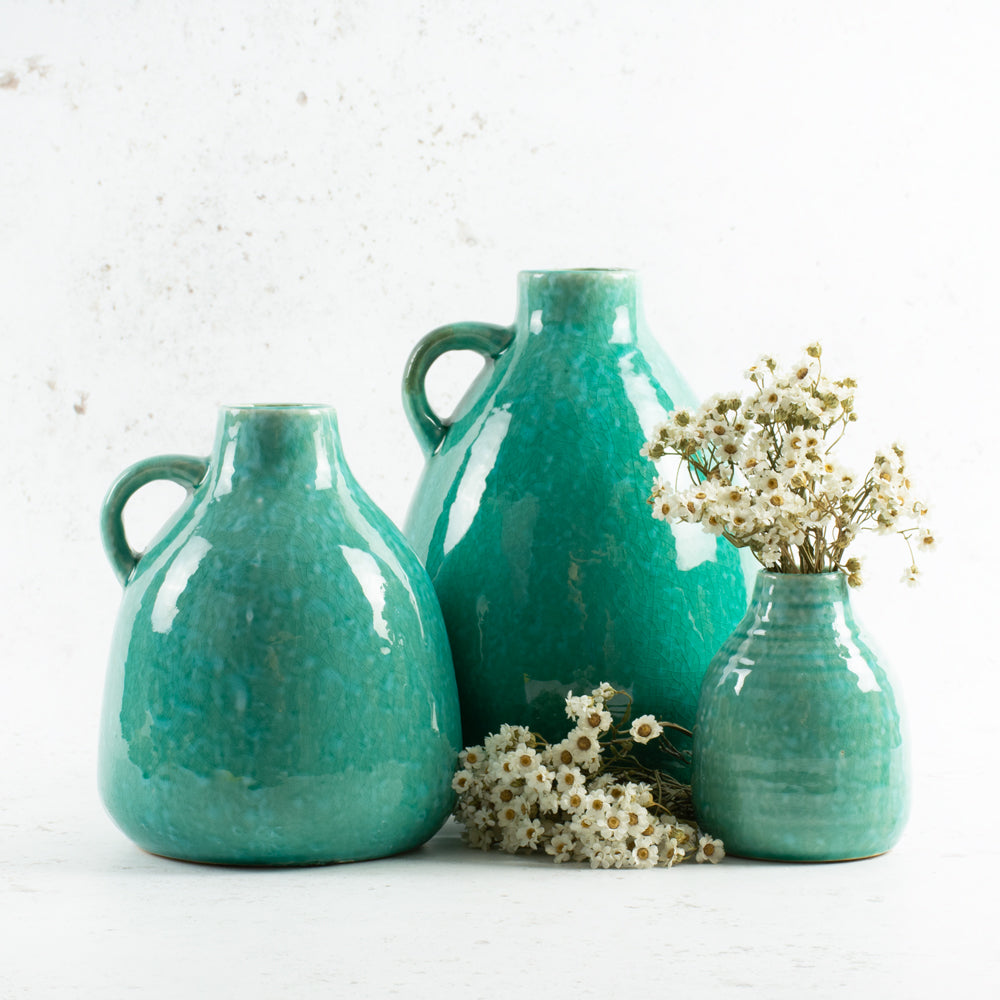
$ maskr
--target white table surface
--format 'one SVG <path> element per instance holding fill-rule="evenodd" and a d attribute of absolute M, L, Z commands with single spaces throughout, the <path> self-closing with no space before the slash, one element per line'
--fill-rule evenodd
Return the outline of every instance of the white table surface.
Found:
<path fill-rule="evenodd" d="M 997 997 L 1000 992 L 995 906 L 999 888 L 995 834 L 955 811 L 955 775 L 942 774 L 924 781 L 909 828 L 896 849 L 880 858 L 841 864 L 787 865 L 727 858 L 718 866 L 687 864 L 669 870 L 607 871 L 468 849 L 453 820 L 421 850 L 385 860 L 307 869 L 239 869 L 188 864 L 147 855 L 124 838 L 101 811 L 84 754 L 38 771 L 31 788 L 23 785 L 0 808 L 4 847 L 0 868 L 3 957 L 0 963 L 0 996 L 113 998 L 383 996 L 434 998 L 671 996 L 801 998 Z"/>

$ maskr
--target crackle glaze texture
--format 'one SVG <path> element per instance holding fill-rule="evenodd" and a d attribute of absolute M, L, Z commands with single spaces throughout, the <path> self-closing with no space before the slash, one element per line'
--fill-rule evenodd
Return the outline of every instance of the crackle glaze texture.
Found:
<path fill-rule="evenodd" d="M 113 820 L 147 851 L 187 860 L 252 865 L 307 864 L 375 858 L 418 846 L 439 828 L 452 806 L 451 780 L 460 734 L 457 694 L 444 625 L 429 578 L 401 535 L 354 481 L 343 459 L 334 413 L 327 407 L 263 406 L 222 409 L 211 459 L 170 456 L 142 461 L 122 474 L 105 500 L 102 527 L 107 552 L 125 588 L 110 655 L 100 735 L 100 793 Z M 142 556 L 129 550 L 120 519 L 128 496 L 152 478 L 172 478 L 188 487 L 189 500 Z"/>
<path fill-rule="evenodd" d="M 853 617 L 845 576 L 841 574 L 793 575 L 762 572 L 758 577 L 747 615 L 715 656 L 704 679 L 697 717 L 693 782 L 695 803 L 702 826 L 724 840 L 728 853 L 757 858 L 792 861 L 832 861 L 867 857 L 888 851 L 899 838 L 908 814 L 908 761 L 900 712 L 885 669 Z"/>
<path fill-rule="evenodd" d="M 408 515 L 406 532 L 434 581 L 449 632 L 459 684 L 465 744 L 477 743 L 503 722 L 525 724 L 551 739 L 560 739 L 568 727 L 562 699 L 570 689 L 579 694 L 605 679 L 633 694 L 638 709 L 691 727 L 701 679 L 712 655 L 746 609 L 746 584 L 736 550 L 697 529 L 676 531 L 653 519 L 647 502 L 656 470 L 640 453 L 643 442 L 675 406 L 693 404 L 691 394 L 644 327 L 635 273 L 624 270 L 521 272 L 517 321 L 510 327 L 464 322 L 434 330 L 412 352 L 404 382 L 404 404 L 429 459 Z M 477 350 L 488 363 L 448 423 L 428 406 L 423 383 L 431 363 L 445 350 Z"/>

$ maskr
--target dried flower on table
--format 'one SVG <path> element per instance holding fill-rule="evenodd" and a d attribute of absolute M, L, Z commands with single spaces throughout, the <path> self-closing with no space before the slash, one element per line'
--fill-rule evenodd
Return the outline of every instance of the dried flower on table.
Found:
<path fill-rule="evenodd" d="M 566 712 L 574 726 L 564 740 L 551 744 L 522 726 L 504 725 L 481 745 L 463 750 L 452 786 L 458 794 L 455 815 L 465 828 L 464 837 L 471 846 L 486 850 L 496 847 L 509 853 L 545 851 L 557 862 L 585 861 L 595 868 L 633 868 L 670 867 L 689 858 L 716 863 L 725 855 L 722 842 L 698 831 L 690 816 L 690 788 L 670 776 L 643 765 L 633 754 L 634 743 L 655 743 L 666 752 L 680 757 L 665 736 L 667 730 L 686 730 L 646 714 L 629 723 L 632 699 L 606 682 L 587 695 L 566 697 Z M 616 696 L 628 700 L 622 719 L 616 724 L 606 704 Z"/>

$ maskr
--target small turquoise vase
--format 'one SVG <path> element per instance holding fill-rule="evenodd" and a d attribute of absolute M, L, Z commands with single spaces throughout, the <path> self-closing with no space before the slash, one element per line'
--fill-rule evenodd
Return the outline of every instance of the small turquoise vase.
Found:
<path fill-rule="evenodd" d="M 854 620 L 845 575 L 838 573 L 807 575 L 760 572 L 746 616 L 712 660 L 702 686 L 694 739 L 693 794 L 700 825 L 724 841 L 727 853 L 751 858 L 803 862 L 853 860 L 888 852 L 901 835 L 909 810 L 908 759 L 901 714 L 885 668 Z"/>
<path fill-rule="evenodd" d="M 417 847 L 439 829 L 453 805 L 451 781 L 460 739 L 457 693 L 445 629 L 430 580 L 399 532 L 356 483 L 344 461 L 333 409 L 313 406 L 254 406 L 222 408 L 211 458 L 169 456 L 147 459 L 126 470 L 109 491 L 102 512 L 102 540 L 124 590 L 109 661 L 100 733 L 99 780 L 104 806 L 125 834 L 151 853 L 192 861 L 244 865 L 298 865 L 369 859 Z M 189 498 L 145 553 L 131 551 L 122 524 L 123 507 L 135 490 L 155 479 L 170 479 L 186 487 Z"/>
<path fill-rule="evenodd" d="M 464 743 L 475 744 L 505 723 L 526 725 L 551 740 L 561 740 L 569 728 L 563 700 L 568 692 L 584 693 L 604 680 L 632 694 L 636 710 L 692 727 L 701 680 L 710 658 L 745 612 L 747 591 L 738 553 L 731 545 L 684 524 L 677 531 L 653 519 L 648 502 L 656 469 L 639 451 L 675 406 L 694 405 L 693 395 L 645 328 L 637 275 L 629 270 L 522 271 L 515 322 L 510 327 L 470 322 L 441 327 L 423 338 L 410 356 L 403 387 L 404 406 L 428 460 L 407 516 L 406 535 L 425 562 L 440 600 L 452 646 L 461 699 Z M 428 403 L 424 386 L 429 368 L 442 353 L 470 349 L 485 358 L 485 367 L 449 421 L 440 418 Z M 686 774 L 684 764 L 669 763 L 676 773 Z"/>

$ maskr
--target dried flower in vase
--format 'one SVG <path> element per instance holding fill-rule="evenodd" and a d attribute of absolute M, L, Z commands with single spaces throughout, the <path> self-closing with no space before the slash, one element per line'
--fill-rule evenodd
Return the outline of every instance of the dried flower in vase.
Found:
<path fill-rule="evenodd" d="M 685 466 L 690 476 L 690 486 L 657 479 L 650 499 L 654 517 L 672 523 L 689 522 L 750 551 L 767 570 L 783 573 L 844 572 L 853 587 L 862 584 L 860 559 L 846 556 L 846 549 L 862 530 L 901 534 L 909 546 L 910 560 L 903 579 L 914 584 L 919 574 L 914 549 L 929 551 L 936 545 L 933 533 L 925 526 L 926 504 L 912 495 L 901 445 L 879 452 L 864 477 L 858 477 L 835 461 L 831 453 L 856 415 L 854 407 L 855 380 L 848 378 L 833 380 L 822 373 L 820 344 L 807 346 L 805 357 L 788 371 L 779 371 L 776 360 L 766 356 L 745 373 L 753 388 L 745 397 L 716 395 L 696 410 L 676 409 L 644 446 L 641 454 L 656 462 L 672 457 L 681 459 L 678 474 Z"/>

